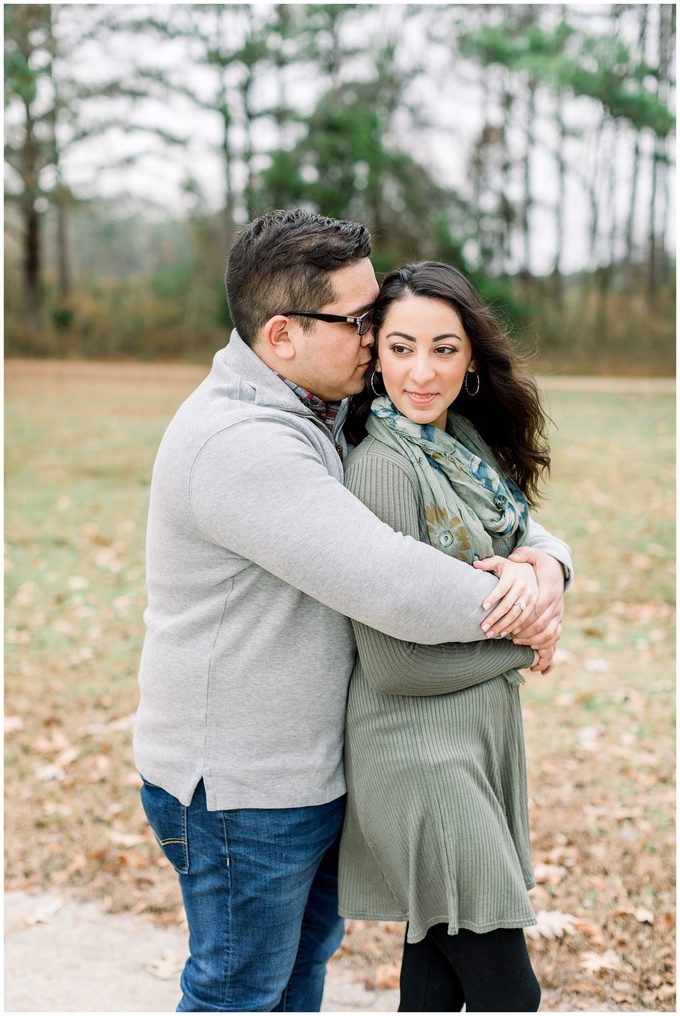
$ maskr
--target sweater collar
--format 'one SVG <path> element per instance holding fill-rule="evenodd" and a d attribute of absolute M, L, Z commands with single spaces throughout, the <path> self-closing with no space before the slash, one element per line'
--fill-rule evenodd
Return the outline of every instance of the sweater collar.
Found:
<path fill-rule="evenodd" d="M 241 381 L 250 388 L 255 404 L 312 417 L 321 422 L 319 415 L 297 395 L 293 388 L 272 369 L 263 362 L 234 329 L 231 333 L 228 345 L 216 353 L 212 368 L 222 372 L 225 365 L 239 377 Z M 345 399 L 340 402 L 336 418 L 328 421 L 329 429 L 336 434 L 346 419 L 349 400 Z"/>

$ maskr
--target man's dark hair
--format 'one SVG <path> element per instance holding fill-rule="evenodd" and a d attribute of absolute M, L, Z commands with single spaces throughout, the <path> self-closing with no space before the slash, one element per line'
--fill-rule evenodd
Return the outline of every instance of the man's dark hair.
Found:
<path fill-rule="evenodd" d="M 230 314 L 234 325 L 242 339 L 251 347 L 262 325 L 274 315 L 290 310 L 314 312 L 337 298 L 332 282 L 332 272 L 368 257 L 371 251 L 371 237 L 365 226 L 357 223 L 329 218 L 303 209 L 270 211 L 257 218 L 242 229 L 230 253 L 225 279 Z M 299 318 L 302 328 L 309 331 L 316 323 L 311 319 Z"/>

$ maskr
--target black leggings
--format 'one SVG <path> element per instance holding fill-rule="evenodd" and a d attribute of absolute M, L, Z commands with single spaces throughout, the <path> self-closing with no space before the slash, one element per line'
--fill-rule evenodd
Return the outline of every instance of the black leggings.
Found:
<path fill-rule="evenodd" d="M 447 1012 L 460 1011 L 464 1003 L 468 1012 L 490 1012 L 494 1011 L 533 1012 L 539 1009 L 541 991 L 530 961 L 522 928 L 500 929 L 481 934 L 462 929 L 455 935 L 448 935 L 446 924 L 438 924 L 429 929 L 425 939 L 417 943 L 405 942 L 400 982 L 401 994 L 399 1012 Z"/>

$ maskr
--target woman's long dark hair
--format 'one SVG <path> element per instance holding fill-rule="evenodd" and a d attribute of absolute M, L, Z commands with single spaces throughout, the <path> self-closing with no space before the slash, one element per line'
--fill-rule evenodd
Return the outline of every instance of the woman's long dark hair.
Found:
<path fill-rule="evenodd" d="M 536 384 L 523 367 L 507 336 L 489 308 L 463 275 L 454 268 L 438 262 L 422 261 L 394 270 L 385 277 L 374 307 L 374 329 L 376 340 L 391 304 L 412 295 L 443 301 L 456 311 L 470 340 L 479 379 L 479 392 L 471 397 L 463 387 L 452 408 L 469 419 L 492 449 L 502 467 L 521 489 L 531 506 L 535 507 L 540 497 L 540 482 L 550 467 L 549 446 L 547 442 L 547 417 L 542 407 Z M 371 380 L 379 392 L 384 391 L 380 375 L 369 368 L 366 387 L 363 392 L 352 398 L 346 431 L 351 441 L 358 444 L 366 434 L 365 425 L 375 393 L 370 386 Z M 477 385 L 471 381 L 472 391 Z"/>

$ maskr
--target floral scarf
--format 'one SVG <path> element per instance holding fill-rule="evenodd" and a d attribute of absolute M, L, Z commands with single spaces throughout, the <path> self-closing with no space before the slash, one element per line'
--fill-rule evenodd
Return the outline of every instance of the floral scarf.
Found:
<path fill-rule="evenodd" d="M 446 432 L 433 426 L 416 424 L 397 411 L 388 396 L 382 396 L 373 401 L 366 426 L 369 434 L 400 453 L 412 464 L 416 472 L 425 509 L 425 519 L 430 543 L 445 553 L 468 563 L 494 555 L 492 537 L 514 535 L 515 547 L 525 542 L 528 522 L 528 507 L 526 499 L 515 483 L 504 475 L 492 451 L 468 419 L 449 409 Z"/>

